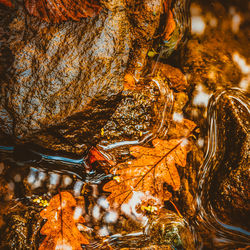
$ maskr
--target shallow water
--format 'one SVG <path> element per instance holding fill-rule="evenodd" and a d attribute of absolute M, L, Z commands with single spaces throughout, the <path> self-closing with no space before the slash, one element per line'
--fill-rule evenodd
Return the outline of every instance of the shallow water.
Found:
<path fill-rule="evenodd" d="M 7 216 L 4 211 L 6 205 L 15 215 L 20 213 L 19 206 L 22 202 L 38 215 L 44 205 L 33 201 L 39 197 L 49 200 L 59 191 L 68 190 L 72 192 L 75 197 L 84 196 L 85 206 L 83 213 L 86 221 L 86 225 L 90 230 L 90 244 L 86 249 L 106 249 L 110 246 L 116 249 L 129 248 L 156 247 L 170 249 L 234 249 L 250 246 L 248 229 L 232 223 L 225 222 L 218 213 L 213 202 L 213 177 L 217 172 L 225 150 L 224 128 L 218 118 L 219 106 L 218 101 L 224 93 L 240 107 L 245 116 L 249 117 L 249 102 L 242 90 L 247 90 L 249 81 L 249 66 L 243 56 L 234 56 L 236 63 L 242 72 L 242 80 L 238 82 L 232 81 L 231 87 L 235 85 L 241 89 L 222 90 L 211 97 L 217 90 L 225 88 L 212 73 L 200 83 L 198 78 L 190 79 L 191 72 L 186 73 L 192 87 L 189 93 L 189 100 L 180 116 L 194 120 L 200 128 L 201 132 L 196 144 L 200 155 L 206 151 L 205 158 L 196 171 L 195 182 L 191 182 L 197 192 L 193 193 L 194 199 L 192 206 L 195 212 L 191 215 L 184 212 L 190 208 L 182 205 L 181 194 L 176 194 L 179 198 L 174 200 L 184 218 L 179 217 L 177 211 L 171 204 L 166 204 L 161 215 L 155 216 L 138 213 L 136 206 L 141 203 L 137 196 L 133 196 L 130 203 L 125 208 L 126 216 L 111 208 L 106 200 L 107 194 L 102 191 L 103 184 L 112 177 L 108 170 L 110 169 L 110 162 L 120 162 L 124 159 L 129 159 L 129 149 L 131 145 L 148 145 L 154 138 L 167 136 L 169 131 L 169 120 L 173 117 L 174 93 L 153 78 L 152 82 L 158 87 L 160 93 L 158 114 L 155 125 L 138 139 L 125 141 L 118 138 L 110 143 L 102 140 L 95 148 L 104 155 L 102 159 L 92 159 L 93 154 L 87 153 L 81 157 L 75 158 L 70 155 L 63 155 L 26 145 L 17 146 L 13 145 L 0 145 L 0 154 L 2 163 L 0 163 L 0 175 L 3 185 L 6 189 L 4 195 L 1 192 L 1 204 L 0 211 Z M 160 46 L 155 48 L 159 53 L 155 61 L 166 61 L 166 57 L 174 48 L 181 47 L 187 38 L 202 40 L 201 36 L 211 36 L 215 24 L 219 20 L 215 15 L 211 17 L 211 9 L 206 10 L 207 4 L 194 1 L 191 6 L 191 20 L 193 24 L 191 33 L 186 34 L 189 21 L 187 11 L 180 9 L 178 4 L 183 5 L 183 1 L 177 1 L 174 13 L 178 25 L 182 25 L 177 32 L 178 39 L 174 39 L 165 46 Z M 242 7 L 232 2 L 232 7 L 225 10 L 231 11 L 232 27 L 232 33 L 237 29 L 236 24 L 237 14 L 241 16 L 243 23 L 244 14 Z M 172 55 L 168 62 L 176 65 L 182 65 L 185 58 L 180 58 L 182 53 Z M 34 233 L 36 240 L 30 248 L 37 247 L 43 238 L 31 228 L 29 234 Z M 194 158 L 189 157 L 188 164 L 193 165 Z M 20 240 L 21 230 L 17 235 L 16 241 Z M 38 232 L 42 225 L 37 222 Z M 213 86 L 209 85 L 211 80 L 215 82 Z M 33 221 L 27 216 L 27 221 Z M 190 173 L 189 180 L 193 178 Z M 24 239 L 22 244 L 26 244 Z"/>
<path fill-rule="evenodd" d="M 240 90 L 241 89 L 234 89 L 224 90 L 217 93 L 210 99 L 208 110 L 208 123 L 209 127 L 208 134 L 208 141 L 207 150 L 204 161 L 200 168 L 198 178 L 198 193 L 196 198 L 198 213 L 196 221 L 196 226 L 204 228 L 209 235 L 209 231 L 213 235 L 210 239 L 217 248 L 232 248 L 236 246 L 248 246 L 250 242 L 249 236 L 250 232 L 244 228 L 237 225 L 230 225 L 218 218 L 220 217 L 213 201 L 215 193 L 214 194 L 213 187 L 214 183 L 213 178 L 218 171 L 226 171 L 228 166 L 223 159 L 229 159 L 232 157 L 228 153 L 228 148 L 233 146 L 227 142 L 231 139 L 226 137 L 230 136 L 232 139 L 232 143 L 234 143 L 232 150 L 239 149 L 239 153 L 233 157 L 241 159 L 240 151 L 240 147 L 243 147 L 236 138 L 239 137 L 241 142 L 243 142 L 242 135 L 237 131 L 237 127 L 233 127 L 225 128 L 224 120 L 221 120 L 221 116 L 220 112 L 227 112 L 219 107 L 220 103 L 224 103 L 226 107 L 226 98 L 228 98 L 232 104 L 236 104 L 238 119 L 243 119 L 243 126 L 249 133 L 249 125 L 248 121 L 250 116 L 249 104 L 249 100 L 245 93 Z M 241 167 L 235 162 L 231 164 L 235 164 L 234 169 Z M 231 134 L 225 134 L 225 129 L 229 130 Z M 247 139 L 245 143 L 249 143 Z M 231 126 L 236 125 L 232 123 Z M 228 167 L 228 171 L 231 171 Z"/>

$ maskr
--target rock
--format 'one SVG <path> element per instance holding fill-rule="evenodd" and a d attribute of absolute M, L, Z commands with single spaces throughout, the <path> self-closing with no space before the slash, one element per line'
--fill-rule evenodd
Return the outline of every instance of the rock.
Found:
<path fill-rule="evenodd" d="M 201 169 L 200 190 L 200 198 L 204 209 L 208 217 L 214 219 L 214 215 L 223 223 L 248 230 L 250 225 L 248 219 L 250 214 L 249 197 L 250 180 L 249 169 L 249 162 L 250 128 L 249 123 L 250 119 L 249 106 L 249 95 L 237 89 L 233 89 L 225 91 L 220 91 L 215 94 L 210 102 L 208 114 L 210 127 L 209 134 L 209 139 L 208 150 L 205 161 Z M 211 222 L 215 226 L 217 222 Z"/>
<path fill-rule="evenodd" d="M 39 231 L 40 231 L 42 223 L 42 218 L 39 216 L 38 209 L 25 206 L 19 203 L 20 204 L 14 204 L 13 207 L 15 206 L 15 209 L 11 209 L 5 214 L 5 218 L 6 224 L 1 228 L 0 241 L 1 242 L 0 247 L 3 249 L 37 249 L 40 239 Z"/>
<path fill-rule="evenodd" d="M 102 143 L 114 143 L 120 141 L 133 141 L 137 140 L 139 141 L 153 133 L 159 134 L 165 130 L 170 118 L 172 103 L 172 91 L 168 88 L 168 83 L 161 78 L 153 77 L 141 82 L 138 82 L 135 89 L 124 91 L 122 95 L 123 96 L 122 100 L 114 113 L 103 129 Z"/>
<path fill-rule="evenodd" d="M 144 134 L 150 131 L 156 119 L 154 112 L 154 105 L 159 97 L 159 90 L 153 86 L 148 85 L 144 86 L 135 91 L 127 91 L 123 93 L 123 98 L 117 108 L 115 112 L 107 123 L 104 127 L 103 132 L 103 139 L 110 143 L 117 141 L 133 140 L 137 140 L 141 138 Z"/>
<path fill-rule="evenodd" d="M 137 221 L 130 219 L 121 217 L 114 227 L 118 224 L 122 225 L 123 227 L 119 229 L 122 232 L 117 232 L 110 237 L 108 243 L 113 247 L 119 249 L 186 249 L 194 250 L 194 240 L 191 232 L 185 220 L 172 211 L 164 209 L 162 209 L 156 214 L 148 214 L 148 219 L 144 226 Z M 126 223 L 121 223 L 124 219 Z"/>
<path fill-rule="evenodd" d="M 146 229 L 146 234 L 150 236 L 150 240 L 151 244 L 160 245 L 169 245 L 175 249 L 195 249 L 194 244 L 193 237 L 184 219 L 178 216 L 174 213 L 165 209 L 162 209 L 155 219 L 153 216 L 152 219 L 149 223 Z"/>
<path fill-rule="evenodd" d="M 233 61 L 232 54 L 228 54 L 228 50 L 231 50 L 230 45 L 226 46 L 225 40 L 221 37 L 214 37 L 204 38 L 203 43 L 195 39 L 189 40 L 187 44 L 185 66 L 185 72 L 189 74 L 188 82 L 192 85 L 205 84 L 210 89 L 215 90 L 222 86 L 224 87 L 229 86 L 237 86 L 241 79 L 242 75 L 240 70 L 237 64 Z"/>
<path fill-rule="evenodd" d="M 1 112 L 0 127 L 1 134 L 13 137 L 17 140 L 34 142 L 44 147 L 56 150 L 63 150 L 76 153 L 82 153 L 86 148 L 86 144 L 93 143 L 93 136 L 103 126 L 114 111 L 123 89 L 123 78 L 126 72 L 132 73 L 136 78 L 140 77 L 141 72 L 146 63 L 148 50 L 152 44 L 154 35 L 158 29 L 163 8 L 162 0 L 129 1 L 129 7 L 126 1 L 122 0 L 105 1 L 101 2 L 102 10 L 97 17 L 82 19 L 78 22 L 68 21 L 57 24 L 51 24 L 27 15 L 20 6 L 17 12 L 15 18 L 9 25 L 8 40 L 7 44 L 10 49 L 14 59 L 11 69 L 4 73 L 12 79 L 1 83 L 0 114 Z"/>

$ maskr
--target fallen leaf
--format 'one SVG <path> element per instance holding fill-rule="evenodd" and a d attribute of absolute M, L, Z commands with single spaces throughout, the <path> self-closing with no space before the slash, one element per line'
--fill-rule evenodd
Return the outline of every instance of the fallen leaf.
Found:
<path fill-rule="evenodd" d="M 98 149 L 95 147 L 91 147 L 91 148 L 88 153 L 86 160 L 86 166 L 85 164 L 86 169 L 90 170 L 97 165 L 101 165 L 102 167 L 109 166 L 114 166 L 115 164 L 111 157 L 102 151 Z"/>
<path fill-rule="evenodd" d="M 77 214 L 75 209 L 77 204 L 73 196 L 68 192 L 61 192 L 50 199 L 48 207 L 41 211 L 40 215 L 43 219 L 47 219 L 47 221 L 42 228 L 40 232 L 42 235 L 46 235 L 46 237 L 40 246 L 38 250 L 57 249 L 70 249 L 75 250 L 82 249 L 81 244 L 89 244 L 88 240 L 84 237 L 78 229 L 75 223 L 84 223 L 85 221 L 81 214 Z"/>
<path fill-rule="evenodd" d="M 13 7 L 13 4 L 11 0 L 0 0 L 0 4 L 3 4 L 8 7 Z"/>
<path fill-rule="evenodd" d="M 168 41 L 170 39 L 171 35 L 175 29 L 176 28 L 176 24 L 174 19 L 173 14 L 171 10 L 169 10 L 168 18 L 166 24 L 165 29 L 163 33 L 163 37 L 164 41 Z"/>
<path fill-rule="evenodd" d="M 124 87 L 124 90 L 134 89 L 135 87 L 135 79 L 133 75 L 129 73 L 127 73 L 124 78 L 124 85 L 123 83 Z"/>
<path fill-rule="evenodd" d="M 176 138 L 185 137 L 189 135 L 190 131 L 191 130 L 195 129 L 197 127 L 195 123 L 192 121 L 187 119 L 183 119 L 179 121 L 171 121 L 168 132 L 168 136 L 171 138 Z"/>
<path fill-rule="evenodd" d="M 118 166 L 111 169 L 111 173 L 115 175 L 115 179 L 105 184 L 103 190 L 112 193 L 107 197 L 112 206 L 120 206 L 124 203 L 128 202 L 134 191 L 142 192 L 145 194 L 143 199 L 147 200 L 147 197 L 157 197 L 162 205 L 165 200 L 171 199 L 172 194 L 166 190 L 165 186 L 171 186 L 174 191 L 180 190 L 180 178 L 176 166 L 185 167 L 187 154 L 190 150 L 188 139 L 178 139 L 166 140 L 156 139 L 152 141 L 154 148 L 139 146 L 130 147 L 130 154 L 136 158 L 134 160 L 119 164 Z"/>
<path fill-rule="evenodd" d="M 170 88 L 172 88 L 176 90 L 177 91 L 185 91 L 188 87 L 189 86 L 187 80 L 185 76 L 181 71 L 181 70 L 170 65 L 158 62 L 153 64 L 152 65 L 152 69 L 155 69 L 155 73 L 161 77 L 166 78 L 167 78 L 170 83 Z"/>
<path fill-rule="evenodd" d="M 66 0 L 62 1 L 54 0 L 24 0 L 25 7 L 30 14 L 48 22 L 52 22 L 56 23 L 70 19 L 78 21 L 82 18 L 87 17 L 91 17 L 98 13 L 101 8 L 99 4 L 99 1 L 95 0 L 77 0 L 79 1 L 71 0 Z"/>

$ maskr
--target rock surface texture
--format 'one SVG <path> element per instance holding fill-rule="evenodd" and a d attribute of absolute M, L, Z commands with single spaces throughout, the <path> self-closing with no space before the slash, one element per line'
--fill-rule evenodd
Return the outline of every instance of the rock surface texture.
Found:
<path fill-rule="evenodd" d="M 122 0 L 106 1 L 101 2 L 102 9 L 97 16 L 82 19 L 78 22 L 70 20 L 57 24 L 49 23 L 27 14 L 21 5 L 13 16 L 12 21 L 4 29 L 8 38 L 6 44 L 13 57 L 13 65 L 3 72 L 4 77 L 1 83 L 0 117 L 0 130 L 2 135 L 9 136 L 22 141 L 34 141 L 42 146 L 57 150 L 64 150 L 78 153 L 86 149 L 86 143 L 105 123 L 114 111 L 123 89 L 123 81 L 125 73 L 129 72 L 139 78 L 147 58 L 147 52 L 152 44 L 154 36 L 157 32 L 161 18 L 164 13 L 163 0 L 126 1 Z M 3 6 L 1 13 L 5 11 Z"/>
<path fill-rule="evenodd" d="M 218 91 L 211 100 L 208 112 L 210 125 L 208 149 L 205 160 L 201 168 L 201 177 L 199 181 L 200 185 L 200 197 L 202 206 L 203 206 L 201 215 L 208 224 L 212 225 L 211 229 L 217 228 L 227 233 L 229 230 L 226 225 L 231 225 L 238 228 L 238 236 L 243 232 L 240 228 L 248 231 L 249 225 L 249 213 L 250 209 L 249 204 L 249 131 L 250 128 L 249 123 L 249 95 L 239 90 L 232 89 L 227 91 Z M 242 243 L 247 243 L 247 238 L 241 237 Z"/>

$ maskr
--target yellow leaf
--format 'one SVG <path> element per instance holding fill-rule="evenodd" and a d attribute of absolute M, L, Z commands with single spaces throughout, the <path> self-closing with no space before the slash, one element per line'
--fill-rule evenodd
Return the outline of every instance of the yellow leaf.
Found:
<path fill-rule="evenodd" d="M 153 57 L 157 54 L 159 54 L 155 51 L 149 51 L 148 54 L 149 57 Z"/>

